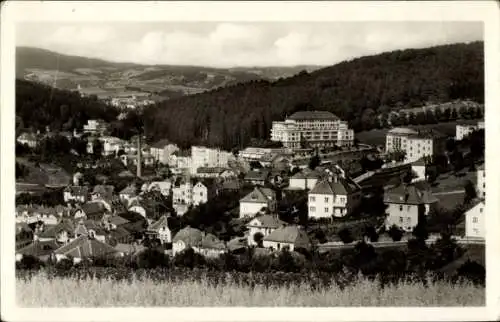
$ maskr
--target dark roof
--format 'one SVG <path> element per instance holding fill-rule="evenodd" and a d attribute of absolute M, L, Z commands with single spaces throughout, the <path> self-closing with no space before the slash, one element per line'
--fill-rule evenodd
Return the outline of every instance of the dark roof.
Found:
<path fill-rule="evenodd" d="M 222 167 L 200 167 L 197 169 L 197 173 L 215 173 L 219 174 L 227 170 L 230 171 L 232 170 Z"/>
<path fill-rule="evenodd" d="M 188 226 L 180 230 L 174 237 L 172 241 L 174 243 L 181 240 L 182 241 L 187 245 L 190 246 L 196 246 L 201 244 L 202 238 L 202 233 L 199 229 L 193 228 Z"/>
<path fill-rule="evenodd" d="M 412 161 L 412 165 L 419 166 L 425 166 L 426 164 L 425 160 L 423 157 L 419 159 L 413 162 Z"/>
<path fill-rule="evenodd" d="M 240 202 L 247 202 L 266 203 L 270 201 L 268 200 L 274 199 L 272 200 L 276 199 L 276 194 L 272 189 L 268 188 L 259 187 L 255 187 L 254 190 L 241 199 Z"/>
<path fill-rule="evenodd" d="M 314 187 L 310 192 L 310 194 L 347 195 L 361 189 L 353 180 L 336 175 L 338 176 L 330 177 L 320 181 Z"/>
<path fill-rule="evenodd" d="M 406 204 L 415 205 L 428 204 L 433 203 L 439 201 L 432 194 L 429 190 L 420 189 L 413 185 L 401 184 L 387 191 L 386 191 L 384 195 L 384 202 L 387 203 Z"/>
<path fill-rule="evenodd" d="M 295 247 L 299 247 L 310 248 L 311 242 L 306 232 L 302 229 L 294 225 L 282 227 L 275 230 L 270 234 L 263 239 L 269 241 L 289 243 L 294 244 Z"/>
<path fill-rule="evenodd" d="M 263 215 L 255 218 L 251 220 L 249 224 L 246 226 L 250 227 L 254 227 L 273 228 L 277 228 L 281 227 L 286 224 L 286 223 L 280 220 L 277 216 L 267 215 Z M 260 224 L 254 225 L 250 224 L 256 220 L 257 220 L 261 223 Z"/>
<path fill-rule="evenodd" d="M 55 240 L 51 240 L 49 241 L 35 241 L 28 245 L 16 251 L 17 254 L 36 256 L 37 257 L 49 255 L 54 251 L 60 247 L 60 243 L 59 245 Z"/>
<path fill-rule="evenodd" d="M 151 145 L 152 148 L 163 149 L 166 145 L 170 144 L 170 141 L 167 139 L 163 139 Z"/>
<path fill-rule="evenodd" d="M 321 176 L 317 171 L 307 168 L 297 173 L 290 178 L 297 179 L 320 179 L 321 177 Z"/>
<path fill-rule="evenodd" d="M 115 216 L 110 216 L 108 219 L 109 223 L 113 224 L 117 226 L 119 226 L 130 222 L 130 221 L 126 219 L 121 216 L 117 215 L 113 215 Z"/>
<path fill-rule="evenodd" d="M 84 186 L 69 186 L 64 189 L 65 192 L 69 192 L 73 195 L 87 195 L 88 193 L 88 187 Z"/>
<path fill-rule="evenodd" d="M 93 193 L 97 193 L 105 195 L 112 195 L 114 191 L 114 186 L 108 185 L 96 185 L 93 190 Z"/>
<path fill-rule="evenodd" d="M 92 214 L 106 213 L 106 209 L 102 203 L 98 202 L 88 202 L 80 206 L 81 210 L 87 215 Z"/>
<path fill-rule="evenodd" d="M 117 252 L 115 248 L 105 243 L 99 241 L 93 238 L 89 238 L 87 235 L 82 235 L 69 243 L 61 247 L 55 251 L 56 254 L 67 255 L 74 257 L 80 258 L 85 257 L 99 257 L 109 255 L 116 254 Z"/>
<path fill-rule="evenodd" d="M 291 115 L 288 119 L 293 120 L 336 120 L 340 119 L 337 116 L 330 112 L 326 111 L 298 111 Z"/>
<path fill-rule="evenodd" d="M 417 134 L 409 136 L 413 138 L 432 139 L 440 139 L 448 137 L 444 134 L 436 130 L 432 129 L 430 130 L 419 130 Z"/>
<path fill-rule="evenodd" d="M 168 220 L 167 216 L 163 215 L 162 217 L 155 222 L 150 225 L 149 224 L 148 230 L 151 231 L 156 231 L 162 228 L 163 227 L 167 227 L 168 229 Z"/>
<path fill-rule="evenodd" d="M 57 234 L 58 234 L 63 231 L 65 231 L 72 235 L 75 229 L 75 227 L 72 221 L 68 219 L 63 219 L 57 224 L 45 230 L 41 233 L 40 232 L 39 237 L 44 238 L 55 238 Z"/>
<path fill-rule="evenodd" d="M 268 177 L 270 173 L 270 170 L 266 169 L 262 169 L 259 171 L 252 171 L 248 172 L 245 176 L 245 180 L 266 180 Z"/>

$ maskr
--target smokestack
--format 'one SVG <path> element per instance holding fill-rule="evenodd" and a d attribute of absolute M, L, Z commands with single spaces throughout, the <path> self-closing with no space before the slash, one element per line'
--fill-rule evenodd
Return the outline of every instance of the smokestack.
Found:
<path fill-rule="evenodd" d="M 141 136 L 139 133 L 138 140 L 138 147 L 137 164 L 137 177 L 139 177 L 139 179 L 142 175 L 142 157 L 141 159 L 142 154 L 141 137 Z"/>

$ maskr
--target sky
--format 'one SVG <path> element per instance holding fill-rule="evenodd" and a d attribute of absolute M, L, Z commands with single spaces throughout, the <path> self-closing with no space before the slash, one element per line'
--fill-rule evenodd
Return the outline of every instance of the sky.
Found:
<path fill-rule="evenodd" d="M 103 59 L 116 62 L 130 62 L 144 64 L 190 65 L 225 68 L 230 67 L 316 65 L 326 66 L 354 58 L 398 49 L 419 48 L 445 44 L 483 40 L 483 24 L 479 22 L 310 22 L 287 23 L 279 22 L 246 23 L 222 22 L 176 22 L 58 23 L 40 22 L 20 23 L 16 24 L 16 46 L 29 46 L 47 49 L 61 53 Z"/>

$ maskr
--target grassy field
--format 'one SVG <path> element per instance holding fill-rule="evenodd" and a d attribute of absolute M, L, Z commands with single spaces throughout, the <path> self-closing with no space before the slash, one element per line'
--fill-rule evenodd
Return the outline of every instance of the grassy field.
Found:
<path fill-rule="evenodd" d="M 50 280 L 42 274 L 34 276 L 31 280 L 17 279 L 16 299 L 19 306 L 26 307 L 72 307 L 150 306 L 248 306 L 252 307 L 295 306 L 323 307 L 336 306 L 480 306 L 485 304 L 485 289 L 468 283 L 452 284 L 445 282 L 432 282 L 426 287 L 420 283 L 404 283 L 383 288 L 377 283 L 362 278 L 342 290 L 335 285 L 323 290 L 313 290 L 307 285 L 299 285 L 287 287 L 266 287 L 257 285 L 253 288 L 241 286 L 231 283 L 224 285 L 211 285 L 206 282 L 185 281 L 179 282 L 156 282 L 152 280 L 119 281 L 92 279 L 81 280 L 58 278 Z"/>

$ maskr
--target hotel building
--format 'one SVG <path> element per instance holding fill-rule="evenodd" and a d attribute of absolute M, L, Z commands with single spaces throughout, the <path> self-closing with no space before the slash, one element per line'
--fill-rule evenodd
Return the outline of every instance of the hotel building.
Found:
<path fill-rule="evenodd" d="M 348 128 L 347 122 L 341 121 L 338 117 L 331 113 L 326 111 L 299 111 L 289 117 L 283 122 L 273 122 L 271 132 L 271 140 L 277 142 L 282 142 L 284 147 L 293 149 L 302 148 L 304 144 L 313 147 L 352 146 L 354 139 L 354 131 Z"/>

